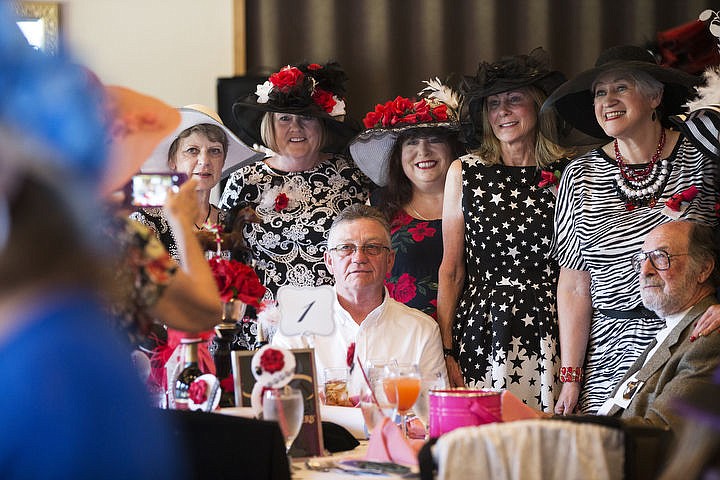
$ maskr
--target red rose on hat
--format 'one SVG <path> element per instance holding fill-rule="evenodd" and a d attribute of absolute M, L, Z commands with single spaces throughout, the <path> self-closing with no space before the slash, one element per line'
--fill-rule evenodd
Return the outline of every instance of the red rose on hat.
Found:
<path fill-rule="evenodd" d="M 337 103 L 333 97 L 332 93 L 322 89 L 317 88 L 312 96 L 313 101 L 325 111 L 328 113 L 332 112 L 334 107 Z"/>
<path fill-rule="evenodd" d="M 298 68 L 290 66 L 282 68 L 280 71 L 273 74 L 269 77 L 270 82 L 282 92 L 286 93 L 294 87 L 302 83 L 305 75 Z"/>

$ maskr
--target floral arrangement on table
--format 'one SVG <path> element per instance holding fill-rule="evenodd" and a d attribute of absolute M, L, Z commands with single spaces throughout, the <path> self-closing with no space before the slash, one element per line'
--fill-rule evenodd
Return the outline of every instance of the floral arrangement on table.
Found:
<path fill-rule="evenodd" d="M 295 66 L 287 65 L 271 75 L 267 81 L 256 87 L 257 103 L 272 103 L 278 106 L 285 106 L 289 108 L 307 106 L 312 102 L 329 116 L 336 117 L 345 115 L 345 92 L 343 84 L 348 78 L 336 62 L 330 62 L 324 65 L 313 63 Z"/>
<path fill-rule="evenodd" d="M 229 260 L 215 256 L 209 259 L 208 261 L 217 285 L 221 299 L 225 302 L 232 300 L 238 300 L 249 305 L 256 307 L 260 307 L 260 301 L 265 293 L 266 289 L 260 282 L 259 278 L 253 268 L 241 262 L 234 260 Z"/>

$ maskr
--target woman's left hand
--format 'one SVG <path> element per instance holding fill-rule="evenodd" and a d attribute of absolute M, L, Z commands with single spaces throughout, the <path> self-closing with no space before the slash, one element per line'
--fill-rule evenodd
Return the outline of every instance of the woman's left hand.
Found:
<path fill-rule="evenodd" d="M 720 305 L 716 304 L 710 306 L 703 314 L 696 323 L 690 337 L 691 342 L 697 340 L 697 338 L 709 335 L 720 328 Z"/>

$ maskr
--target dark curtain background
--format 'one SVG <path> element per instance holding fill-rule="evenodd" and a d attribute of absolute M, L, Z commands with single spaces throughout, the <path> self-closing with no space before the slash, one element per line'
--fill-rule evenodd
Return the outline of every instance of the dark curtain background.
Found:
<path fill-rule="evenodd" d="M 528 52 L 536 46 L 543 46 L 551 55 L 554 67 L 571 76 L 591 66 L 600 51 L 609 46 L 628 43 L 642 45 L 653 40 L 658 32 L 695 20 L 702 10 L 719 7 L 716 0 L 363 0 L 246 0 L 247 42 L 247 75 L 267 75 L 283 65 L 304 60 L 321 63 L 332 58 L 341 63 L 349 74 L 347 106 L 349 114 L 359 119 L 377 103 L 393 98 L 397 95 L 414 96 L 421 88 L 420 81 L 436 76 L 443 77 L 451 73 L 474 74 L 480 60 L 494 61 L 501 56 Z"/>

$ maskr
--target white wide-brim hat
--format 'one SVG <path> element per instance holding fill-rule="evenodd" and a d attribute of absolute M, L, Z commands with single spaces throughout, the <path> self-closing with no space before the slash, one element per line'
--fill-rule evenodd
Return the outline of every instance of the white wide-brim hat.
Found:
<path fill-rule="evenodd" d="M 201 124 L 211 124 L 222 128 L 226 135 L 228 140 L 227 154 L 221 175 L 223 179 L 227 177 L 236 170 L 264 158 L 264 154 L 251 148 L 244 143 L 228 128 L 222 122 L 217 113 L 202 105 L 194 104 L 178 108 L 181 116 L 180 125 L 156 147 L 153 153 L 143 165 L 141 171 L 146 172 L 163 172 L 171 170 L 168 164 L 168 153 L 171 145 L 182 132 L 193 126 Z"/>

